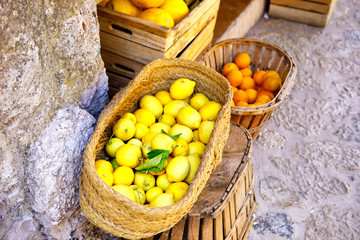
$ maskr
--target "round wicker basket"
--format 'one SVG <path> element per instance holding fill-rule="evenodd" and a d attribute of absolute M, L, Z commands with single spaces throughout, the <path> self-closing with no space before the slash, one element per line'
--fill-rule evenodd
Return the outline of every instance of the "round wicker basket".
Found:
<path fill-rule="evenodd" d="M 144 67 L 142 71 L 123 89 L 116 94 L 100 115 L 96 128 L 85 150 L 84 157 L 84 164 L 80 179 L 80 203 L 82 211 L 92 224 L 114 235 L 130 239 L 137 239 L 151 236 L 169 229 L 190 211 L 213 171 L 221 160 L 223 149 L 229 136 L 230 122 L 231 87 L 223 76 L 212 69 L 196 62 L 183 59 L 168 58 L 155 60 Z M 152 208 L 138 204 L 122 196 L 106 184 L 97 174 L 94 168 L 94 162 L 104 156 L 104 147 L 111 134 L 111 126 L 126 112 L 132 112 L 138 108 L 138 103 L 141 97 L 147 94 L 153 94 L 161 90 L 168 90 L 172 82 L 183 77 L 196 81 L 195 92 L 200 92 L 223 105 L 217 118 L 213 132 L 202 157 L 202 162 L 185 196 L 178 202 L 168 207 Z"/>
<path fill-rule="evenodd" d="M 252 136 L 254 140 L 264 126 L 266 122 L 273 112 L 284 100 L 291 89 L 294 82 L 297 70 L 294 62 L 291 56 L 284 50 L 279 47 L 261 41 L 250 39 L 231 39 L 220 42 L 215 45 L 208 51 L 204 55 L 200 57 L 198 61 L 214 69 L 219 72 L 222 72 L 223 65 L 228 62 L 233 62 L 237 54 L 244 52 L 248 53 L 252 59 L 250 68 L 254 73 L 258 70 L 274 70 L 278 72 L 282 79 L 282 87 L 277 93 L 273 100 L 267 104 L 255 107 L 231 107 L 231 121 L 240 124 L 248 130 Z"/>

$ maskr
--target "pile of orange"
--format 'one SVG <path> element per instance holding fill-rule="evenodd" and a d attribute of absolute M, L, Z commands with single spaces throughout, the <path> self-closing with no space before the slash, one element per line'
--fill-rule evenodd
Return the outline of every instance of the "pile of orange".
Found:
<path fill-rule="evenodd" d="M 224 65 L 222 69 L 222 73 L 227 79 L 232 87 L 233 93 L 233 99 L 232 106 L 243 107 L 252 107 L 262 105 L 267 103 L 271 101 L 274 97 L 282 85 L 282 81 L 280 75 L 276 71 L 270 70 L 269 71 L 259 70 L 253 73 L 250 67 L 251 59 L 250 55 L 244 52 L 239 54 L 235 57 L 234 62 L 229 62 Z"/>

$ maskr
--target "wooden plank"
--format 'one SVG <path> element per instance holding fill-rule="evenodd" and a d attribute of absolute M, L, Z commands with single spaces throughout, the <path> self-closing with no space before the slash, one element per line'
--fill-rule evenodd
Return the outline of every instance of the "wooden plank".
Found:
<path fill-rule="evenodd" d="M 207 239 L 212 240 L 213 238 L 213 227 L 214 223 L 213 222 L 213 218 L 209 216 L 205 216 L 203 220 L 202 228 L 201 233 L 201 239 L 205 240 Z"/>
<path fill-rule="evenodd" d="M 188 231 L 188 235 L 187 235 L 189 240 L 197 240 L 199 239 L 200 231 L 200 217 L 198 216 L 192 216 L 194 217 L 189 217 Z"/>
<path fill-rule="evenodd" d="M 182 240 L 183 238 L 185 228 L 186 218 L 185 216 L 183 219 L 182 219 L 172 228 L 171 233 L 170 239 L 173 240 Z"/>
<path fill-rule="evenodd" d="M 231 224 L 230 213 L 229 205 L 227 205 L 223 211 L 222 214 L 223 219 L 224 233 L 225 238 L 227 238 L 232 226 Z"/>
<path fill-rule="evenodd" d="M 223 226 L 222 215 L 218 215 L 215 219 L 214 224 L 214 240 L 223 240 L 224 236 L 223 235 Z"/>
<path fill-rule="evenodd" d="M 169 230 L 162 232 L 161 236 L 160 236 L 159 240 L 167 240 L 169 236 L 170 232 L 170 228 Z"/>
<path fill-rule="evenodd" d="M 234 195 L 233 195 L 229 203 L 230 215 L 230 219 L 232 228 L 234 228 L 235 221 L 237 213 L 236 211 L 235 204 L 235 199 Z M 236 226 L 234 232 L 228 234 L 228 236 L 232 236 L 231 238 L 232 240 L 236 240 L 236 233 L 235 233 L 237 229 Z"/>
<path fill-rule="evenodd" d="M 271 0 L 271 3 L 283 6 L 295 8 L 319 13 L 328 14 L 330 9 L 330 5 L 313 2 L 300 0 Z"/>

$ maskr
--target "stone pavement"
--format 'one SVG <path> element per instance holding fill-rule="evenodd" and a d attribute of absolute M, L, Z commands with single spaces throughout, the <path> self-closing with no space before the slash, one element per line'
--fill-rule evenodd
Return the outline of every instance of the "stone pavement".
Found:
<path fill-rule="evenodd" d="M 358 0 L 339 0 L 325 29 L 279 19 L 263 17 L 250 30 L 246 36 L 277 45 L 286 50 L 292 55 L 298 67 L 298 71 L 295 83 L 289 96 L 275 112 L 254 144 L 253 155 L 255 178 L 255 189 L 258 205 L 255 223 L 250 233 L 249 240 L 286 239 L 360 239 L 360 82 L 360 4 Z"/>

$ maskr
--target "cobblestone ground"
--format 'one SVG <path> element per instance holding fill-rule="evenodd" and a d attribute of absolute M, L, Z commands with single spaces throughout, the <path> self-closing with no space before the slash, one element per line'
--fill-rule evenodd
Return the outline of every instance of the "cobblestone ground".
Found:
<path fill-rule="evenodd" d="M 267 123 L 261 135 L 254 143 L 253 156 L 255 176 L 255 189 L 258 205 L 255 223 L 250 233 L 249 240 L 286 239 L 335 239 L 360 239 L 360 78 L 360 5 L 358 0 L 339 0 L 328 24 L 325 28 L 320 28 L 273 18 L 263 18 L 247 33 L 246 37 L 256 38 L 279 46 L 287 51 L 293 56 L 298 68 L 297 76 L 290 95 L 274 113 Z"/>

